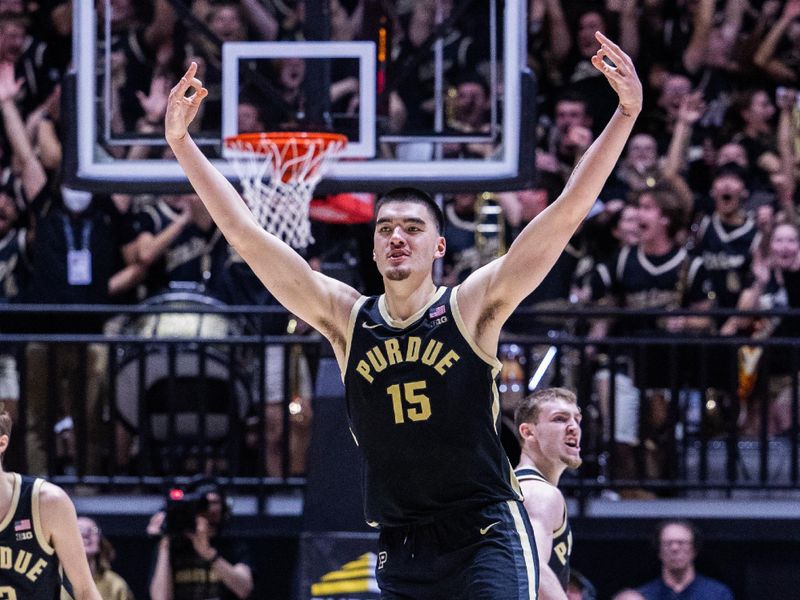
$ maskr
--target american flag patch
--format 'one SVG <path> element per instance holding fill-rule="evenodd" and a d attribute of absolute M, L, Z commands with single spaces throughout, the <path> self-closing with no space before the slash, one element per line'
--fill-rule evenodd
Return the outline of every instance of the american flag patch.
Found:
<path fill-rule="evenodd" d="M 443 304 L 436 307 L 429 311 L 428 318 L 433 319 L 437 318 L 445 314 L 446 310 L 446 305 Z"/>
<path fill-rule="evenodd" d="M 14 531 L 23 531 L 31 529 L 31 523 L 30 519 L 24 519 L 17 521 L 15 521 L 14 526 Z"/>

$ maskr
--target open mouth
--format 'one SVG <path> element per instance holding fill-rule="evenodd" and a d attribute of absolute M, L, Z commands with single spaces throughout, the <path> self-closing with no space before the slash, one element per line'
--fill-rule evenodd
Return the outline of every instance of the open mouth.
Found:
<path fill-rule="evenodd" d="M 579 443 L 577 440 L 568 440 L 564 443 L 568 446 L 575 449 L 579 449 L 580 448 Z"/>

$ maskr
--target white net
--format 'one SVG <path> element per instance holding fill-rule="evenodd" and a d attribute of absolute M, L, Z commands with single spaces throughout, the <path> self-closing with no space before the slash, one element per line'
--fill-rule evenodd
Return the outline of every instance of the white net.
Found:
<path fill-rule="evenodd" d="M 257 220 L 265 229 L 296 249 L 304 249 L 313 241 L 308 214 L 313 191 L 327 169 L 331 161 L 336 160 L 348 141 L 342 136 L 305 134 L 271 134 L 236 136 L 226 139 L 227 158 L 233 165 L 242 187 L 242 196 Z"/>

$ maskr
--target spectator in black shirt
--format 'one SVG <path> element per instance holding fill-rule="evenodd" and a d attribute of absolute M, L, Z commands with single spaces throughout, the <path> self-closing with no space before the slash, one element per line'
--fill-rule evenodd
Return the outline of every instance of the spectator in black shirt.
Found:
<path fill-rule="evenodd" d="M 247 549 L 242 542 L 224 534 L 224 527 L 230 512 L 223 489 L 214 482 L 200 481 L 190 493 L 203 498 L 202 509 L 194 515 L 192 526 L 188 531 L 178 532 L 173 530 L 164 511 L 157 512 L 151 519 L 147 529 L 148 535 L 160 537 L 152 573 L 150 577 L 149 592 L 152 600 L 230 600 L 247 598 L 253 590 L 253 579 Z"/>

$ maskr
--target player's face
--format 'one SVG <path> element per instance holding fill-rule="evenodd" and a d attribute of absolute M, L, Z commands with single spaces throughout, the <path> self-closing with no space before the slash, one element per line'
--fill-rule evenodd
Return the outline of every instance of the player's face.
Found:
<path fill-rule="evenodd" d="M 691 531 L 682 525 L 676 524 L 672 524 L 666 526 L 661 533 L 659 547 L 659 556 L 665 568 L 669 570 L 682 570 L 688 568 L 693 563 L 695 556 L 693 535 Z"/>
<path fill-rule="evenodd" d="M 578 406 L 563 399 L 556 399 L 544 403 L 541 407 L 535 427 L 536 438 L 543 454 L 553 460 L 559 461 L 572 469 L 578 468 L 582 462 L 580 455 L 581 429 L 580 425 L 582 417 Z"/>
<path fill-rule="evenodd" d="M 376 220 L 374 239 L 374 258 L 379 272 L 387 279 L 394 281 L 403 281 L 415 273 L 430 273 L 433 261 L 444 255 L 445 241 L 439 234 L 433 217 L 425 205 L 414 202 L 387 202 L 380 207 Z"/>

